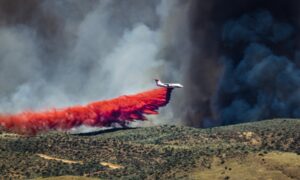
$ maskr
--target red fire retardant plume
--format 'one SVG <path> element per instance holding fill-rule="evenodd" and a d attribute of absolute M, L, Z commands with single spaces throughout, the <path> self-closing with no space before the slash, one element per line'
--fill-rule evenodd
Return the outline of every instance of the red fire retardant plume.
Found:
<path fill-rule="evenodd" d="M 12 115 L 0 115 L 0 125 L 7 131 L 20 134 L 31 135 L 51 130 L 66 130 L 83 125 L 98 127 L 108 127 L 113 123 L 126 124 L 126 122 L 136 120 L 147 120 L 144 115 L 157 114 L 158 108 L 166 105 L 169 101 L 172 89 L 162 88 L 155 89 L 140 93 L 135 95 L 123 96 L 114 99 L 95 102 L 93 102 L 85 106 L 76 106 L 63 109 L 54 109 L 43 112 L 24 112 Z"/>

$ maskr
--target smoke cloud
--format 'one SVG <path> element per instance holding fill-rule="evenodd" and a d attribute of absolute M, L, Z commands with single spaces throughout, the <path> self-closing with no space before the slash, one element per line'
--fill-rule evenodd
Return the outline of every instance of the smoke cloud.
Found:
<path fill-rule="evenodd" d="M 299 5 L 297 1 L 269 1 L 265 0 L 261 1 L 237 1 L 233 0 L 224 2 L 216 0 L 209 3 L 202 1 L 196 2 L 191 25 L 192 29 L 191 35 L 200 38 L 193 42 L 193 47 L 197 47 L 193 54 L 197 54 L 201 51 L 203 60 L 199 60 L 199 56 L 192 58 L 192 69 L 198 69 L 198 71 L 188 74 L 195 78 L 199 72 L 202 77 L 206 77 L 210 84 L 205 81 L 200 81 L 193 87 L 198 90 L 205 92 L 200 86 L 212 89 L 213 94 L 206 93 L 205 97 L 210 101 L 204 108 L 199 108 L 200 112 L 210 112 L 206 117 L 201 120 L 200 126 L 210 126 L 260 120 L 268 118 L 287 117 L 298 117 L 298 103 L 297 92 L 299 88 L 299 65 L 297 58 L 299 43 L 299 37 L 297 32 L 299 31 L 298 10 Z M 210 71 L 200 71 L 199 66 L 203 66 L 203 64 L 210 64 L 209 68 L 204 68 Z M 198 100 L 199 107 L 203 107 L 204 100 Z M 192 118 L 191 122 L 198 122 Z"/>
<path fill-rule="evenodd" d="M 286 52 L 288 52 L 295 47 L 293 36 L 295 30 L 290 24 L 277 21 L 273 17 L 269 11 L 259 11 L 242 16 L 235 20 L 230 21 L 225 24 L 223 34 L 224 43 L 230 48 L 244 47 L 243 53 L 242 57 L 224 58 L 225 70 L 220 86 L 218 100 L 218 105 L 220 112 L 220 118 L 226 123 L 234 123 L 246 121 L 254 121 L 267 118 L 286 117 L 297 117 L 299 110 L 299 105 L 300 71 L 299 67 L 295 64 L 295 60 L 289 58 Z"/>
<path fill-rule="evenodd" d="M 159 2 L 146 3 L 132 2 L 137 6 L 130 8 L 127 3 L 119 3 L 111 1 L 89 1 L 85 3 L 72 1 L 57 2 L 49 1 L 33 1 L 26 3 L 19 1 L 2 1 L 2 8 L 5 9 L 2 18 L 3 23 L 0 34 L 1 42 L 1 111 L 16 112 L 26 109 L 37 109 L 57 106 L 64 106 L 76 103 L 84 103 L 95 99 L 112 97 L 123 93 L 137 91 L 151 87 L 153 76 L 161 65 L 162 61 L 156 57 L 159 50 L 159 32 L 156 11 Z M 135 8 L 140 8 L 141 11 L 135 12 Z"/>
<path fill-rule="evenodd" d="M 153 87 L 152 79 L 158 77 L 165 81 L 179 81 L 186 87 L 176 92 L 170 106 L 161 112 L 160 122 L 179 123 L 197 127 L 203 127 L 258 120 L 276 117 L 300 117 L 298 106 L 300 100 L 298 91 L 299 85 L 299 5 L 297 0 L 276 1 L 260 0 L 214 0 L 210 1 L 200 0 L 185 1 L 181 0 L 128 0 L 124 1 L 110 0 L 89 0 L 84 2 L 75 0 L 56 1 L 46 0 L 33 0 L 29 2 L 20 0 L 2 0 L 0 4 L 0 112 L 5 113 L 13 113 L 28 110 L 39 110 L 54 107 L 64 107 L 76 104 L 85 104 L 91 101 L 115 97 L 121 94 L 133 93 Z"/>

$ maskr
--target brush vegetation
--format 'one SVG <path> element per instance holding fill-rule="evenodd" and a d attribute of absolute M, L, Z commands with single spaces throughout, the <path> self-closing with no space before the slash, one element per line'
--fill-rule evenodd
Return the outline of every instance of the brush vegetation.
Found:
<path fill-rule="evenodd" d="M 59 177 L 66 179 L 86 179 L 90 178 L 111 179 L 121 178 L 126 179 L 242 179 L 246 178 L 253 179 L 279 177 L 283 179 L 299 179 L 300 163 L 300 120 L 277 119 L 236 125 L 204 129 L 199 129 L 187 127 L 166 125 L 153 127 L 121 130 L 112 132 L 75 135 L 64 133 L 53 132 L 32 137 L 23 137 L 12 134 L 2 133 L 0 137 L 0 175 L 5 179 L 38 179 Z"/>

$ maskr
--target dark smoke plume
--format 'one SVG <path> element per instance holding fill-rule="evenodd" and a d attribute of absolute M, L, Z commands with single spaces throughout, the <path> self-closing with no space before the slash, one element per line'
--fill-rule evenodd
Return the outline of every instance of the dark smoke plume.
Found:
<path fill-rule="evenodd" d="M 297 92 L 299 88 L 299 64 L 297 58 L 299 43 L 299 13 L 298 15 L 299 5 L 298 1 L 292 0 L 288 1 L 248 0 L 239 1 L 235 0 L 226 1 L 216 0 L 214 1 L 194 1 L 190 13 L 190 33 L 192 49 L 189 71 L 187 75 L 190 91 L 195 96 L 190 96 L 189 102 L 198 107 L 190 114 L 191 118 L 187 120 L 187 123 L 194 126 L 206 126 L 235 123 L 249 121 L 261 120 L 266 118 L 285 117 L 299 117 Z"/>
<path fill-rule="evenodd" d="M 224 27 L 223 36 L 223 40 L 228 49 L 232 51 L 239 49 L 242 53 L 241 57 L 236 53 L 228 57 L 224 58 L 225 67 L 224 74 L 222 78 L 219 91 L 217 104 L 220 112 L 220 117 L 224 124 L 248 121 L 253 121 L 270 118 L 283 117 L 299 117 L 299 107 L 300 70 L 296 63 L 296 61 L 292 55 L 296 56 L 295 41 L 294 35 L 295 31 L 293 26 L 285 22 L 275 20 L 269 11 L 257 11 L 243 16 L 237 19 L 227 22 Z M 291 55 L 293 59 L 288 58 Z"/>

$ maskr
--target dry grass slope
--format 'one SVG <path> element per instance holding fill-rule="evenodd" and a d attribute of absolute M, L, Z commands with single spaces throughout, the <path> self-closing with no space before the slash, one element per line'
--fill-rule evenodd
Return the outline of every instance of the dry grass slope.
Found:
<path fill-rule="evenodd" d="M 61 178 L 70 179 L 74 178 L 85 179 L 91 178 L 110 179 L 153 179 L 157 178 L 164 179 L 253 179 L 266 178 L 300 179 L 300 158 L 300 120 L 278 119 L 207 129 L 200 129 L 178 126 L 162 126 L 124 130 L 106 133 L 96 133 L 84 135 L 75 135 L 55 132 L 34 137 L 22 137 L 5 134 L 0 135 L 0 174 L 4 179 L 8 179 Z"/>

